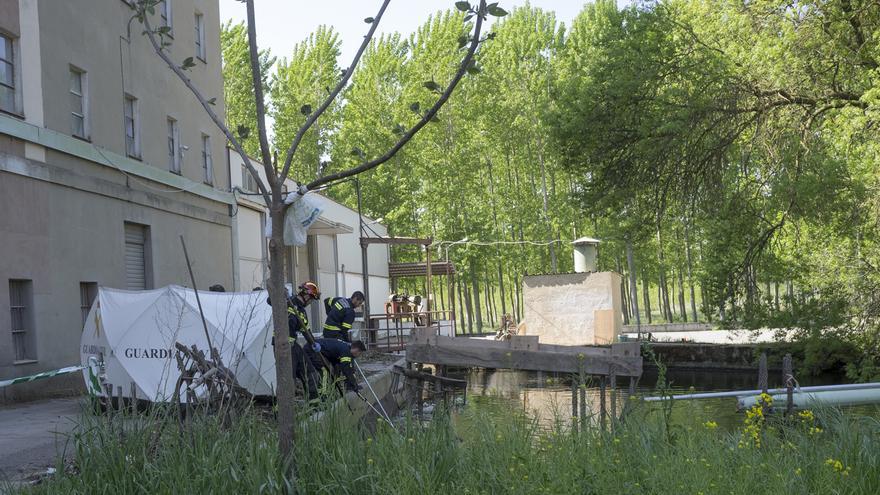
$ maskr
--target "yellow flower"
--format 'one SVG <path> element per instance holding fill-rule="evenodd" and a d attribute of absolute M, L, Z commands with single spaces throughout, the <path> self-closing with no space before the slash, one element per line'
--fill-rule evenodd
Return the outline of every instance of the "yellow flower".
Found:
<path fill-rule="evenodd" d="M 371 465 L 375 462 L 374 461 L 372 458 L 368 458 L 367 461 L 368 464 Z"/>
<path fill-rule="evenodd" d="M 801 468 L 796 468 L 795 470 L 795 474 L 798 475 L 800 475 L 802 471 Z"/>
<path fill-rule="evenodd" d="M 620 439 L 618 438 L 614 438 L 613 441 L 614 444 L 618 444 L 620 443 Z"/>
<path fill-rule="evenodd" d="M 414 441 L 414 438 L 410 438 L 408 439 L 409 443 L 414 443 L 415 439 Z"/>
<path fill-rule="evenodd" d="M 832 458 L 826 459 L 825 464 L 833 468 L 837 472 L 842 473 L 842 475 L 846 476 L 850 473 L 850 468 L 845 466 L 840 460 L 836 460 Z"/>
<path fill-rule="evenodd" d="M 714 421 L 708 421 L 703 424 L 703 426 L 706 428 L 710 430 L 716 429 L 718 426 L 718 424 Z"/>

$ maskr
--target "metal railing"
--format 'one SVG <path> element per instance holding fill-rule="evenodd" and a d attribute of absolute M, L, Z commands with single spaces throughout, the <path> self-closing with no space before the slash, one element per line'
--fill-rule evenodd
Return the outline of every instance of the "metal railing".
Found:
<path fill-rule="evenodd" d="M 393 313 L 377 316 L 371 316 L 368 326 L 360 330 L 368 349 L 389 352 L 404 350 L 412 328 L 437 328 L 440 334 L 455 335 L 455 322 L 451 311 L 436 311 L 424 312 Z"/>

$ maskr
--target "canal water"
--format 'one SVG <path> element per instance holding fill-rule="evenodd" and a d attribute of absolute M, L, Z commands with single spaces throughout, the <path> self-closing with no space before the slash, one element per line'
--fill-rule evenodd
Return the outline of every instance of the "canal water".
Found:
<path fill-rule="evenodd" d="M 553 424 L 557 419 L 568 420 L 571 416 L 571 381 L 570 374 L 514 371 L 509 370 L 462 369 L 449 371 L 450 377 L 468 380 L 468 395 L 470 403 L 489 403 L 507 408 L 515 408 L 527 413 L 546 426 Z M 673 394 L 716 391 L 747 390 L 756 388 L 757 373 L 705 371 L 686 371 L 670 370 L 666 376 Z M 743 417 L 736 409 L 736 398 L 718 398 L 673 402 L 672 418 L 688 416 L 702 422 L 714 421 L 722 428 L 731 429 L 741 426 Z M 642 396 L 656 395 L 657 371 L 647 370 L 638 383 L 635 394 Z M 844 377 L 833 375 L 800 378 L 801 386 L 847 383 Z M 600 401 L 598 383 L 587 383 L 587 406 L 594 415 L 598 414 Z M 629 378 L 618 378 L 617 409 L 619 412 L 628 399 Z M 880 407 L 873 405 L 847 408 L 854 413 L 880 416 Z M 781 376 L 776 379 L 771 375 L 770 388 L 781 386 Z M 659 403 L 645 403 L 644 407 L 660 408 Z M 610 391 L 606 390 L 606 402 L 610 410 Z M 476 396 L 478 401 L 471 400 Z"/>

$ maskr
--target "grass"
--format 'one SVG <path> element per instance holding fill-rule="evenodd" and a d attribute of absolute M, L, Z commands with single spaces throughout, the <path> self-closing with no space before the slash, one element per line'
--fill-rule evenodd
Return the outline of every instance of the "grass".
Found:
<path fill-rule="evenodd" d="M 714 427 L 711 418 L 692 416 L 669 425 L 661 412 L 636 406 L 614 433 L 591 429 L 572 433 L 561 419 L 555 426 L 541 427 L 533 419 L 512 411 L 505 402 L 488 397 L 473 397 L 471 406 L 458 415 L 439 414 L 425 427 L 411 421 L 401 425 L 401 435 L 380 424 L 372 435 L 346 421 L 347 410 L 320 423 L 302 421 L 297 433 L 297 489 L 298 493 L 395 494 L 537 494 L 804 494 L 808 493 L 873 494 L 880 492 L 880 423 L 874 418 L 847 415 L 832 409 L 784 422 L 780 417 L 751 419 L 749 424 L 732 431 Z M 169 493 L 285 493 L 286 482 L 279 464 L 272 419 L 252 410 L 228 429 L 211 417 L 195 419 L 190 434 L 180 435 L 174 416 L 161 413 L 111 420 L 86 414 L 71 439 L 75 452 L 75 472 L 64 472 L 24 493 Z"/>

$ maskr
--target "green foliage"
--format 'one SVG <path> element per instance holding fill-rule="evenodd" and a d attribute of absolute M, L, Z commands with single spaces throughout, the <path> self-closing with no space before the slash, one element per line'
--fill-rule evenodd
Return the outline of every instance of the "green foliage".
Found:
<path fill-rule="evenodd" d="M 257 133 L 256 106 L 254 100 L 253 87 L 246 27 L 244 23 L 234 24 L 228 22 L 222 26 L 220 39 L 223 67 L 225 108 L 227 125 L 231 129 L 236 129 L 246 152 L 253 157 L 260 156 Z M 263 87 L 264 93 L 269 91 L 268 75 L 275 61 L 268 50 L 261 50 L 259 54 L 261 72 L 264 76 Z"/>
<path fill-rule="evenodd" d="M 832 493 L 873 494 L 880 485 L 880 430 L 875 420 L 827 410 L 786 421 L 770 416 L 759 425 L 760 447 L 741 444 L 742 432 L 719 429 L 712 418 L 693 413 L 677 419 L 675 441 L 670 441 L 661 420 L 648 409 L 635 407 L 613 433 L 592 428 L 572 433 L 561 419 L 554 426 L 542 427 L 521 413 L 478 396 L 466 411 L 450 417 L 440 413 L 426 427 L 412 420 L 400 425 L 401 435 L 380 424 L 373 435 L 346 420 L 347 411 L 326 415 L 321 422 L 301 421 L 297 428 L 297 492 L 304 493 L 338 492 L 347 493 L 436 494 L 458 493 L 489 494 L 677 493 L 774 494 Z M 270 493 L 287 493 L 270 419 L 251 411 L 224 428 L 215 418 L 195 417 L 190 433 L 180 434 L 174 415 L 110 420 L 86 416 L 71 437 L 76 472 L 59 471 L 58 475 L 37 486 L 24 489 L 23 493 Z"/>

